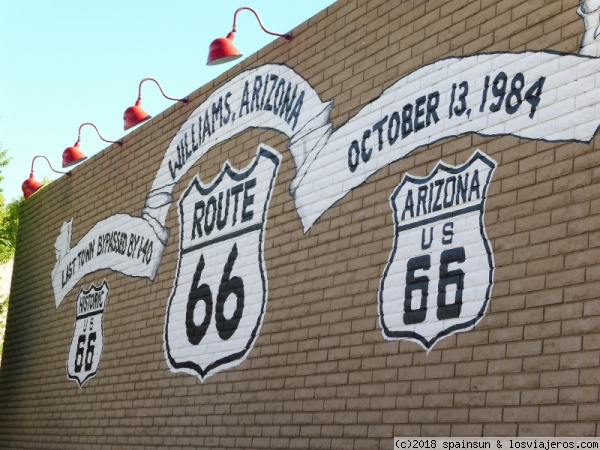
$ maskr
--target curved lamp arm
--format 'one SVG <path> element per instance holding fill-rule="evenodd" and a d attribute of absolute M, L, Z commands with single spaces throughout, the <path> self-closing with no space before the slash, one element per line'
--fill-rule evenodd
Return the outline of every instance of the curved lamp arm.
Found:
<path fill-rule="evenodd" d="M 233 26 L 231 32 L 234 33 L 237 31 L 236 24 L 237 15 L 240 11 L 244 10 L 248 10 L 252 12 L 256 17 L 260 26 L 266 33 L 277 36 L 285 38 L 290 43 L 293 37 L 292 32 L 290 32 L 283 34 L 278 33 L 267 30 L 264 26 L 258 14 L 254 9 L 250 7 L 245 6 L 237 9 L 234 16 Z"/>
<path fill-rule="evenodd" d="M 78 131 L 78 135 L 77 142 L 80 142 L 81 138 L 81 132 L 82 128 L 86 125 L 89 125 L 93 127 L 96 131 L 101 140 L 102 140 L 109 143 L 115 143 L 120 146 L 124 145 L 122 140 L 115 141 L 109 140 L 103 137 L 96 126 L 96 125 L 90 122 L 86 122 L 81 124 Z"/>
<path fill-rule="evenodd" d="M 43 155 L 37 155 L 33 158 L 31 166 L 31 170 L 29 178 L 22 183 L 22 188 L 23 194 L 25 199 L 29 198 L 32 194 L 39 190 L 44 184 L 34 178 L 34 164 L 36 159 L 41 157 L 45 159 L 53 172 L 66 175 L 71 176 L 71 172 L 64 172 L 54 169 L 54 168 L 47 157 Z"/>
<path fill-rule="evenodd" d="M 152 81 L 156 83 L 160 91 L 164 97 L 170 100 L 176 101 L 180 101 L 186 104 L 190 101 L 188 97 L 180 98 L 174 98 L 167 95 L 166 94 L 163 89 L 161 85 L 156 79 L 148 77 L 141 80 L 139 85 L 138 94 L 138 101 L 141 101 L 142 95 L 142 84 L 146 81 Z"/>
<path fill-rule="evenodd" d="M 50 161 L 46 156 L 42 155 L 37 155 L 33 158 L 31 166 L 31 175 L 35 174 L 34 173 L 34 164 L 36 159 L 38 158 L 42 158 L 46 160 L 52 171 L 56 172 L 54 173 L 65 174 L 71 177 L 71 171 L 65 172 L 57 170 L 53 167 Z"/>

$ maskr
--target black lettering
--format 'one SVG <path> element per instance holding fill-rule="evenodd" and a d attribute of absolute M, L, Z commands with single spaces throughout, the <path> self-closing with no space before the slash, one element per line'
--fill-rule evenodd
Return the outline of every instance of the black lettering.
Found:
<path fill-rule="evenodd" d="M 428 227 L 430 228 L 430 232 L 429 241 L 425 243 L 426 235 L 426 230 L 424 227 L 422 230 L 421 249 L 425 250 L 431 247 L 433 239 L 433 233 L 434 227 Z"/>
<path fill-rule="evenodd" d="M 242 117 L 244 112 L 244 107 L 247 115 L 249 112 L 249 107 L 250 103 L 249 96 L 249 83 L 250 82 L 246 81 L 242 97 L 239 113 L 239 117 Z"/>
<path fill-rule="evenodd" d="M 132 234 L 130 243 L 131 247 L 131 252 L 130 254 L 128 250 L 128 256 L 130 257 L 134 257 L 135 253 L 136 250 L 142 238 L 143 237 Z"/>
<path fill-rule="evenodd" d="M 442 232 L 444 237 L 442 238 L 442 242 L 444 245 L 448 245 L 452 243 L 454 231 L 453 232 L 454 223 L 452 222 L 448 222 L 443 225 Z"/>
<path fill-rule="evenodd" d="M 264 109 L 264 106 L 268 88 L 269 80 L 269 75 L 266 75 L 264 81 L 263 93 L 261 101 L 261 109 Z"/>
<path fill-rule="evenodd" d="M 364 162 L 368 162 L 372 154 L 372 148 L 367 149 L 366 146 L 366 140 L 370 137 L 371 133 L 372 132 L 368 129 L 364 131 L 361 146 L 361 158 Z"/>
<path fill-rule="evenodd" d="M 476 169 L 473 174 L 471 185 L 469 191 L 469 201 L 471 201 L 472 195 L 474 192 L 478 200 L 479 198 L 480 200 L 480 192 L 479 173 L 477 169 Z"/>
<path fill-rule="evenodd" d="M 183 138 L 185 148 L 185 152 L 186 160 L 188 160 L 191 156 L 193 152 L 190 150 L 188 151 L 189 146 L 188 145 L 188 137 L 187 133 L 188 132 L 184 133 L 184 140 Z"/>
<path fill-rule="evenodd" d="M 433 204 L 432 211 L 438 211 L 442 209 L 442 205 L 440 203 L 440 199 L 441 195 L 442 185 L 444 185 L 444 181 L 445 180 L 441 179 L 440 180 L 436 180 L 434 184 L 437 188 L 435 199 L 434 203 Z M 432 191 L 434 190 L 433 188 Z"/>
<path fill-rule="evenodd" d="M 202 221 L 204 217 L 205 211 L 205 201 L 201 200 L 197 202 L 196 201 L 195 205 L 193 221 L 192 228 L 192 239 L 196 239 L 196 232 L 198 235 L 198 237 L 202 237 L 203 233 L 202 232 Z M 201 209 L 201 213 L 199 216 L 198 213 Z"/>
<path fill-rule="evenodd" d="M 275 92 L 275 96 L 273 100 L 273 111 L 275 115 L 279 115 L 279 110 L 283 101 L 283 96 L 284 96 L 283 92 L 285 89 L 285 79 L 281 78 L 283 79 L 280 79 Z"/>
<path fill-rule="evenodd" d="M 359 163 L 359 156 L 360 152 L 359 145 L 358 141 L 354 140 L 348 149 L 348 165 L 349 169 L 352 173 L 356 171 Z"/>
<path fill-rule="evenodd" d="M 207 235 L 211 233 L 214 227 L 216 219 L 216 212 L 217 208 L 216 204 L 216 200 L 214 196 L 211 196 L 208 201 L 206 206 L 205 219 L 204 230 Z M 210 210 L 212 205 L 212 211 Z"/>
<path fill-rule="evenodd" d="M 384 118 L 377 122 L 373 125 L 372 130 L 373 132 L 377 131 L 378 133 L 378 150 L 381 151 L 383 147 L 384 140 L 383 139 L 383 126 L 388 119 L 388 118 L 387 114 Z"/>
<path fill-rule="evenodd" d="M 238 207 L 239 201 L 239 195 L 243 190 L 243 186 L 244 185 L 240 184 L 231 188 L 231 192 L 234 196 L 234 205 L 233 216 L 232 225 L 235 225 L 237 218 Z"/>
<path fill-rule="evenodd" d="M 440 93 L 436 91 L 428 95 L 427 106 L 426 126 L 430 126 L 431 122 L 432 117 L 435 124 L 439 121 L 439 118 L 436 111 L 439 105 Z"/>
<path fill-rule="evenodd" d="M 460 202 L 461 197 L 463 203 L 467 201 L 467 197 L 468 185 L 469 174 L 467 172 L 465 175 L 464 184 L 462 175 L 459 175 L 458 178 L 456 198 L 456 202 L 457 206 Z"/>
<path fill-rule="evenodd" d="M 424 128 L 425 128 L 425 122 L 420 120 L 420 118 L 424 117 L 426 112 L 423 107 L 426 102 L 426 96 L 422 96 L 418 98 L 417 97 L 415 109 L 414 126 L 414 131 L 416 132 Z"/>
<path fill-rule="evenodd" d="M 412 190 L 408 190 L 405 203 L 405 206 L 402 213 L 401 220 L 404 220 L 407 212 L 410 213 L 410 217 L 414 219 L 414 209 L 413 192 Z"/>
<path fill-rule="evenodd" d="M 203 142 L 205 141 L 207 133 L 210 138 L 211 134 L 211 129 L 209 116 L 208 111 L 208 109 L 205 113 L 205 115 L 203 127 L 202 138 Z"/>
<path fill-rule="evenodd" d="M 198 126 L 199 130 L 198 131 L 199 142 L 200 146 L 204 141 L 203 130 L 203 119 L 201 114 L 199 114 L 198 119 Z"/>
<path fill-rule="evenodd" d="M 260 110 L 260 92 L 262 89 L 263 84 L 262 82 L 262 78 L 259 74 L 255 79 L 251 103 L 251 109 L 253 112 L 256 107 L 256 110 Z"/>
<path fill-rule="evenodd" d="M 120 244 L 120 249 L 119 253 L 123 256 L 126 252 L 127 247 L 128 235 L 127 233 L 120 233 L 120 239 L 119 246 Z"/>
<path fill-rule="evenodd" d="M 219 288 L 216 304 L 215 313 L 216 326 L 219 336 L 223 340 L 229 340 L 238 328 L 243 313 L 245 300 L 245 293 L 244 284 L 242 278 L 235 276 L 231 278 L 231 274 L 238 255 L 237 244 L 234 244 L 223 270 L 223 274 Z M 224 314 L 225 310 L 225 303 L 232 294 L 236 297 L 236 305 L 232 317 L 226 318 Z"/>
<path fill-rule="evenodd" d="M 63 289 L 67 283 L 74 274 L 75 272 L 75 268 L 76 258 L 72 258 L 74 259 L 68 263 L 67 262 L 66 270 L 66 274 L 64 270 L 63 270 L 61 274 L 62 285 Z"/>
<path fill-rule="evenodd" d="M 393 145 L 399 137 L 401 121 L 399 113 L 395 111 L 390 118 L 388 125 L 388 140 L 390 145 Z M 393 126 L 395 121 L 395 127 Z"/>
<path fill-rule="evenodd" d="M 215 124 L 218 120 L 218 123 L 219 127 L 223 125 L 223 116 L 222 112 L 223 106 L 222 107 L 223 100 L 222 102 L 222 97 L 220 97 L 218 102 L 216 105 L 213 103 L 211 108 L 212 112 L 212 129 L 211 127 L 213 134 L 215 131 Z"/>
<path fill-rule="evenodd" d="M 410 135 L 413 131 L 413 127 L 412 116 L 413 106 L 409 103 L 403 107 L 402 114 L 402 137 L 403 139 Z"/>
<path fill-rule="evenodd" d="M 223 123 L 226 124 L 228 123 L 231 116 L 231 107 L 228 101 L 232 94 L 229 92 L 228 92 L 225 97 L 224 103 L 227 114 L 224 118 L 223 116 Z"/>
<path fill-rule="evenodd" d="M 443 320 L 461 317 L 460 316 L 462 305 L 462 296 L 464 288 L 464 271 L 460 269 L 449 270 L 449 263 L 465 263 L 465 249 L 462 247 L 445 250 L 441 253 L 440 260 L 440 276 L 438 284 L 437 309 L 437 319 Z M 447 304 L 447 290 L 450 285 L 456 285 L 454 303 Z"/>
<path fill-rule="evenodd" d="M 195 152 L 199 148 L 199 144 L 195 139 L 195 124 L 192 123 L 191 128 L 191 133 L 192 147 L 192 151 Z"/>
<path fill-rule="evenodd" d="M 205 283 L 200 284 L 200 280 L 205 266 L 204 257 L 201 255 L 194 274 L 191 289 L 188 298 L 186 310 L 186 332 L 188 340 L 192 345 L 198 345 L 205 335 L 208 329 L 212 315 L 213 305 L 213 300 L 211 291 L 209 286 Z M 195 319 L 196 316 L 202 316 L 195 311 L 199 302 L 204 302 L 204 312 L 201 324 L 198 324 Z"/>
<path fill-rule="evenodd" d="M 184 134 L 184 139 L 181 139 L 180 143 L 177 146 L 177 151 L 182 165 L 185 164 L 185 163 L 189 156 L 191 156 L 191 152 L 188 153 L 187 137 L 187 133 Z"/>
<path fill-rule="evenodd" d="M 428 189 L 427 185 L 423 185 L 418 188 L 418 195 L 417 212 L 417 216 L 428 213 L 427 206 L 426 201 L 427 203 L 427 193 Z M 423 210 L 422 213 L 420 211 L 422 205 Z"/>
<path fill-rule="evenodd" d="M 304 91 L 302 91 L 299 96 L 294 107 L 294 108 L 291 113 L 287 119 L 287 123 L 289 124 L 292 120 L 293 119 L 294 120 L 294 124 L 292 126 L 292 130 L 294 130 L 297 124 L 299 116 L 301 112 L 303 104 L 304 95 Z"/>
<path fill-rule="evenodd" d="M 177 149 L 177 157 L 178 161 L 177 161 L 180 167 L 184 164 L 183 163 L 181 151 L 179 144 L 176 149 Z"/>
<path fill-rule="evenodd" d="M 429 196 L 428 203 L 428 208 L 429 212 L 432 212 L 432 204 L 434 188 L 434 184 L 432 183 L 430 183 L 428 189 L 428 198 Z"/>
<path fill-rule="evenodd" d="M 249 191 L 255 187 L 257 182 L 256 181 L 256 177 L 245 182 L 244 187 L 244 196 L 242 212 L 242 217 L 241 221 L 245 222 L 253 218 L 253 211 L 247 209 L 254 204 L 254 195 L 249 195 Z"/>
<path fill-rule="evenodd" d="M 291 90 L 291 83 L 289 83 L 285 96 L 282 100 L 280 110 L 280 118 L 285 112 L 285 120 L 289 125 L 290 115 L 292 111 L 294 105 L 294 101 L 296 97 L 297 90 L 297 86 L 295 86 L 292 94 L 290 96 Z"/>
<path fill-rule="evenodd" d="M 407 265 L 405 292 L 404 309 L 403 320 L 405 325 L 420 323 L 425 320 L 427 312 L 427 304 L 429 277 L 426 275 L 416 277 L 414 273 L 418 270 L 428 271 L 431 267 L 431 258 L 429 254 L 412 258 L 408 260 Z M 418 308 L 413 309 L 412 304 L 413 292 L 421 290 L 421 296 Z"/>
<path fill-rule="evenodd" d="M 217 220 L 217 227 L 220 231 L 226 226 L 230 202 L 230 192 L 231 191 L 227 190 L 227 194 L 225 195 L 226 203 L 225 209 L 223 209 L 223 201 L 224 193 L 222 192 L 219 193 L 218 209 Z"/>
<path fill-rule="evenodd" d="M 271 89 L 264 105 L 264 109 L 270 111 L 273 109 L 273 105 L 271 105 L 271 98 L 277 86 L 277 82 L 279 78 L 277 75 L 271 74 L 269 78 L 273 81 Z"/>
<path fill-rule="evenodd" d="M 446 208 L 450 207 L 454 204 L 454 200 L 456 189 L 456 176 L 451 176 L 446 179 L 444 187 L 444 192 L 443 207 Z M 448 187 L 451 186 L 452 190 L 450 194 L 448 192 Z"/>

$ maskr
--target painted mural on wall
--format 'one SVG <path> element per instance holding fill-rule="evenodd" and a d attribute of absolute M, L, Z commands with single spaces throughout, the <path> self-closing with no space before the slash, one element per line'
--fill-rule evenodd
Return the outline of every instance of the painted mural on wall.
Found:
<path fill-rule="evenodd" d="M 395 231 L 394 245 L 380 284 L 379 301 L 380 323 L 386 339 L 404 339 L 413 340 L 429 350 L 443 337 L 473 328 L 483 317 L 490 297 L 494 270 L 493 254 L 486 235 L 484 223 L 485 198 L 497 162 L 478 150 L 463 166 L 455 167 L 440 162 L 428 177 L 419 178 L 406 174 L 390 198 L 394 217 Z"/>
<path fill-rule="evenodd" d="M 600 123 L 600 88 L 595 84 L 600 65 L 597 35 L 600 2 L 585 0 L 577 11 L 584 20 L 585 30 L 579 55 L 551 51 L 501 52 L 440 59 L 402 77 L 335 131 L 329 118 L 333 102 L 323 102 L 313 86 L 292 68 L 281 64 L 267 64 L 244 71 L 217 88 L 190 115 L 169 144 L 139 217 L 118 213 L 99 222 L 71 249 L 72 220 L 64 222 L 55 245 L 57 261 L 51 275 L 56 308 L 84 275 L 109 268 L 129 276 L 155 279 L 170 232 L 165 224 L 176 184 L 210 149 L 251 128 L 276 130 L 289 138 L 288 148 L 297 169 L 290 190 L 306 234 L 325 212 L 380 169 L 438 141 L 470 133 L 491 136 L 509 135 L 523 138 L 550 141 L 591 142 Z M 177 275 L 167 311 L 165 353 L 171 369 L 204 377 L 244 360 L 259 332 L 268 292 L 260 241 L 264 238 L 266 210 L 279 159 L 275 151 L 262 147 L 252 167 L 236 174 L 228 165 L 213 184 L 205 185 L 197 178 L 178 202 L 180 218 L 180 257 Z M 382 277 L 379 296 L 381 329 L 387 339 L 413 339 L 428 349 L 450 332 L 472 328 L 484 314 L 493 280 L 493 259 L 482 222 L 485 193 L 496 163 L 478 152 L 467 164 L 456 169 L 441 163 L 425 180 L 406 176 L 392 199 L 396 224 L 394 250 Z M 477 167 L 479 187 L 463 202 L 452 206 L 462 213 L 460 221 L 448 221 L 433 207 L 420 206 L 419 190 L 428 183 L 449 185 L 453 173 Z M 262 173 L 269 166 L 270 182 L 253 189 L 253 216 L 257 229 L 234 237 L 223 230 L 235 225 L 217 221 L 229 214 L 215 193 L 231 200 L 236 178 Z M 409 191 L 413 191 L 413 214 L 428 215 L 422 224 L 406 212 Z M 416 248 L 400 248 L 398 241 L 415 238 Z M 425 284 L 437 301 L 424 303 Z M 240 272 L 241 257 L 255 261 Z M 468 248 L 470 233 L 479 241 Z M 243 291 L 228 286 L 243 281 Z M 256 326 L 245 324 L 253 316 Z M 211 239 L 210 234 L 229 237 Z"/>
<path fill-rule="evenodd" d="M 214 183 L 205 187 L 197 175 L 179 200 L 180 240 L 180 253 L 174 290 L 169 301 L 165 331 L 165 349 L 167 360 L 173 371 L 181 371 L 197 375 L 202 379 L 211 374 L 239 364 L 245 359 L 259 333 L 267 302 L 267 277 L 264 259 L 264 237 L 268 208 L 281 157 L 276 151 L 263 145 L 259 149 L 257 156 L 247 169 L 237 172 L 227 163 Z"/>
<path fill-rule="evenodd" d="M 106 305 L 108 300 L 109 286 L 105 279 L 101 286 L 97 287 L 93 284 L 86 290 L 82 288 L 76 298 L 76 320 L 71 344 L 69 350 L 67 365 L 67 373 L 69 378 L 77 381 L 81 388 L 83 383 L 97 374 L 103 349 L 103 318 Z"/>

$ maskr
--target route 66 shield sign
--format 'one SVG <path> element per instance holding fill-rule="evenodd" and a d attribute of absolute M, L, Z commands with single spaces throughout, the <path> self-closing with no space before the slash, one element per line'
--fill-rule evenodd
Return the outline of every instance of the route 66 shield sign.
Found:
<path fill-rule="evenodd" d="M 73 336 L 69 351 L 67 366 L 68 378 L 78 381 L 80 388 L 85 381 L 97 374 L 103 347 L 103 316 L 108 298 L 109 286 L 105 279 L 103 283 L 99 288 L 92 284 L 88 290 L 81 289 L 76 300 L 76 322 Z"/>
<path fill-rule="evenodd" d="M 475 326 L 484 315 L 492 289 L 494 267 L 493 256 L 484 227 L 485 201 L 489 184 L 497 163 L 478 149 L 464 165 L 455 167 L 439 163 L 428 177 L 419 178 L 406 174 L 390 199 L 394 215 L 395 237 L 392 252 L 380 283 L 379 298 L 379 311 L 380 321 L 385 339 L 405 339 L 417 342 L 429 351 L 439 340 L 456 332 L 469 330 Z"/>
<path fill-rule="evenodd" d="M 275 150 L 261 144 L 256 159 L 244 170 L 237 172 L 227 163 L 212 185 L 206 186 L 196 177 L 182 195 L 179 204 L 180 236 L 180 254 L 174 287 L 169 303 L 165 328 L 165 349 L 167 361 L 174 372 L 180 371 L 196 375 L 202 380 L 214 373 L 240 364 L 246 357 L 260 331 L 267 300 L 267 278 L 264 261 L 264 236 L 268 207 L 281 157 Z"/>

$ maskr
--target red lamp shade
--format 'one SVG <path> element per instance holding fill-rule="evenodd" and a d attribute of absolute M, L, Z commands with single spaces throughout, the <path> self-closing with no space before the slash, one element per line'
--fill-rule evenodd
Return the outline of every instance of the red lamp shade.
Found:
<path fill-rule="evenodd" d="M 231 32 L 225 37 L 215 39 L 210 45 L 207 65 L 215 65 L 229 62 L 237 59 L 241 57 L 242 53 L 237 49 L 233 43 L 234 33 Z"/>
<path fill-rule="evenodd" d="M 43 186 L 43 183 L 38 181 L 34 179 L 34 172 L 32 171 L 28 179 L 23 182 L 22 187 L 23 194 L 26 199 Z"/>
<path fill-rule="evenodd" d="M 124 130 L 128 130 L 128 129 L 137 125 L 151 118 L 151 116 L 147 112 L 142 109 L 141 104 L 141 100 L 139 97 L 134 106 L 131 106 L 126 109 L 123 115 L 124 125 Z"/>
<path fill-rule="evenodd" d="M 80 141 L 78 140 L 74 145 L 64 150 L 62 157 L 62 167 L 65 168 L 71 166 L 80 162 L 88 158 L 80 149 Z"/>
<path fill-rule="evenodd" d="M 103 137 L 100 133 L 97 126 L 90 122 L 86 122 L 81 124 L 79 128 L 78 135 L 76 143 L 72 146 L 65 149 L 63 153 L 63 159 L 62 164 L 63 168 L 68 167 L 75 164 L 87 159 L 87 156 L 81 152 L 80 148 L 81 132 L 83 127 L 88 125 L 93 127 L 102 141 L 110 143 L 115 143 L 120 146 L 124 145 L 122 140 L 116 141 L 109 140 Z"/>
<path fill-rule="evenodd" d="M 285 38 L 290 43 L 293 37 L 291 32 L 283 34 L 270 31 L 265 28 L 257 12 L 252 8 L 245 6 L 237 9 L 234 15 L 233 25 L 232 29 L 225 38 L 217 38 L 210 44 L 207 65 L 213 65 L 225 63 L 238 59 L 242 56 L 241 52 L 234 46 L 233 42 L 234 34 L 237 30 L 236 23 L 238 13 L 243 10 L 249 10 L 254 14 L 262 30 L 269 34 Z"/>
<path fill-rule="evenodd" d="M 55 170 L 47 157 L 43 155 L 36 155 L 32 161 L 30 175 L 28 179 L 22 183 L 22 189 L 25 200 L 29 197 L 43 186 L 43 183 L 38 181 L 34 179 L 34 165 L 37 158 L 42 158 L 46 160 L 51 170 L 57 173 L 66 175 L 70 177 L 72 172 L 64 172 Z M 78 145 L 78 142 L 75 144 Z"/>

